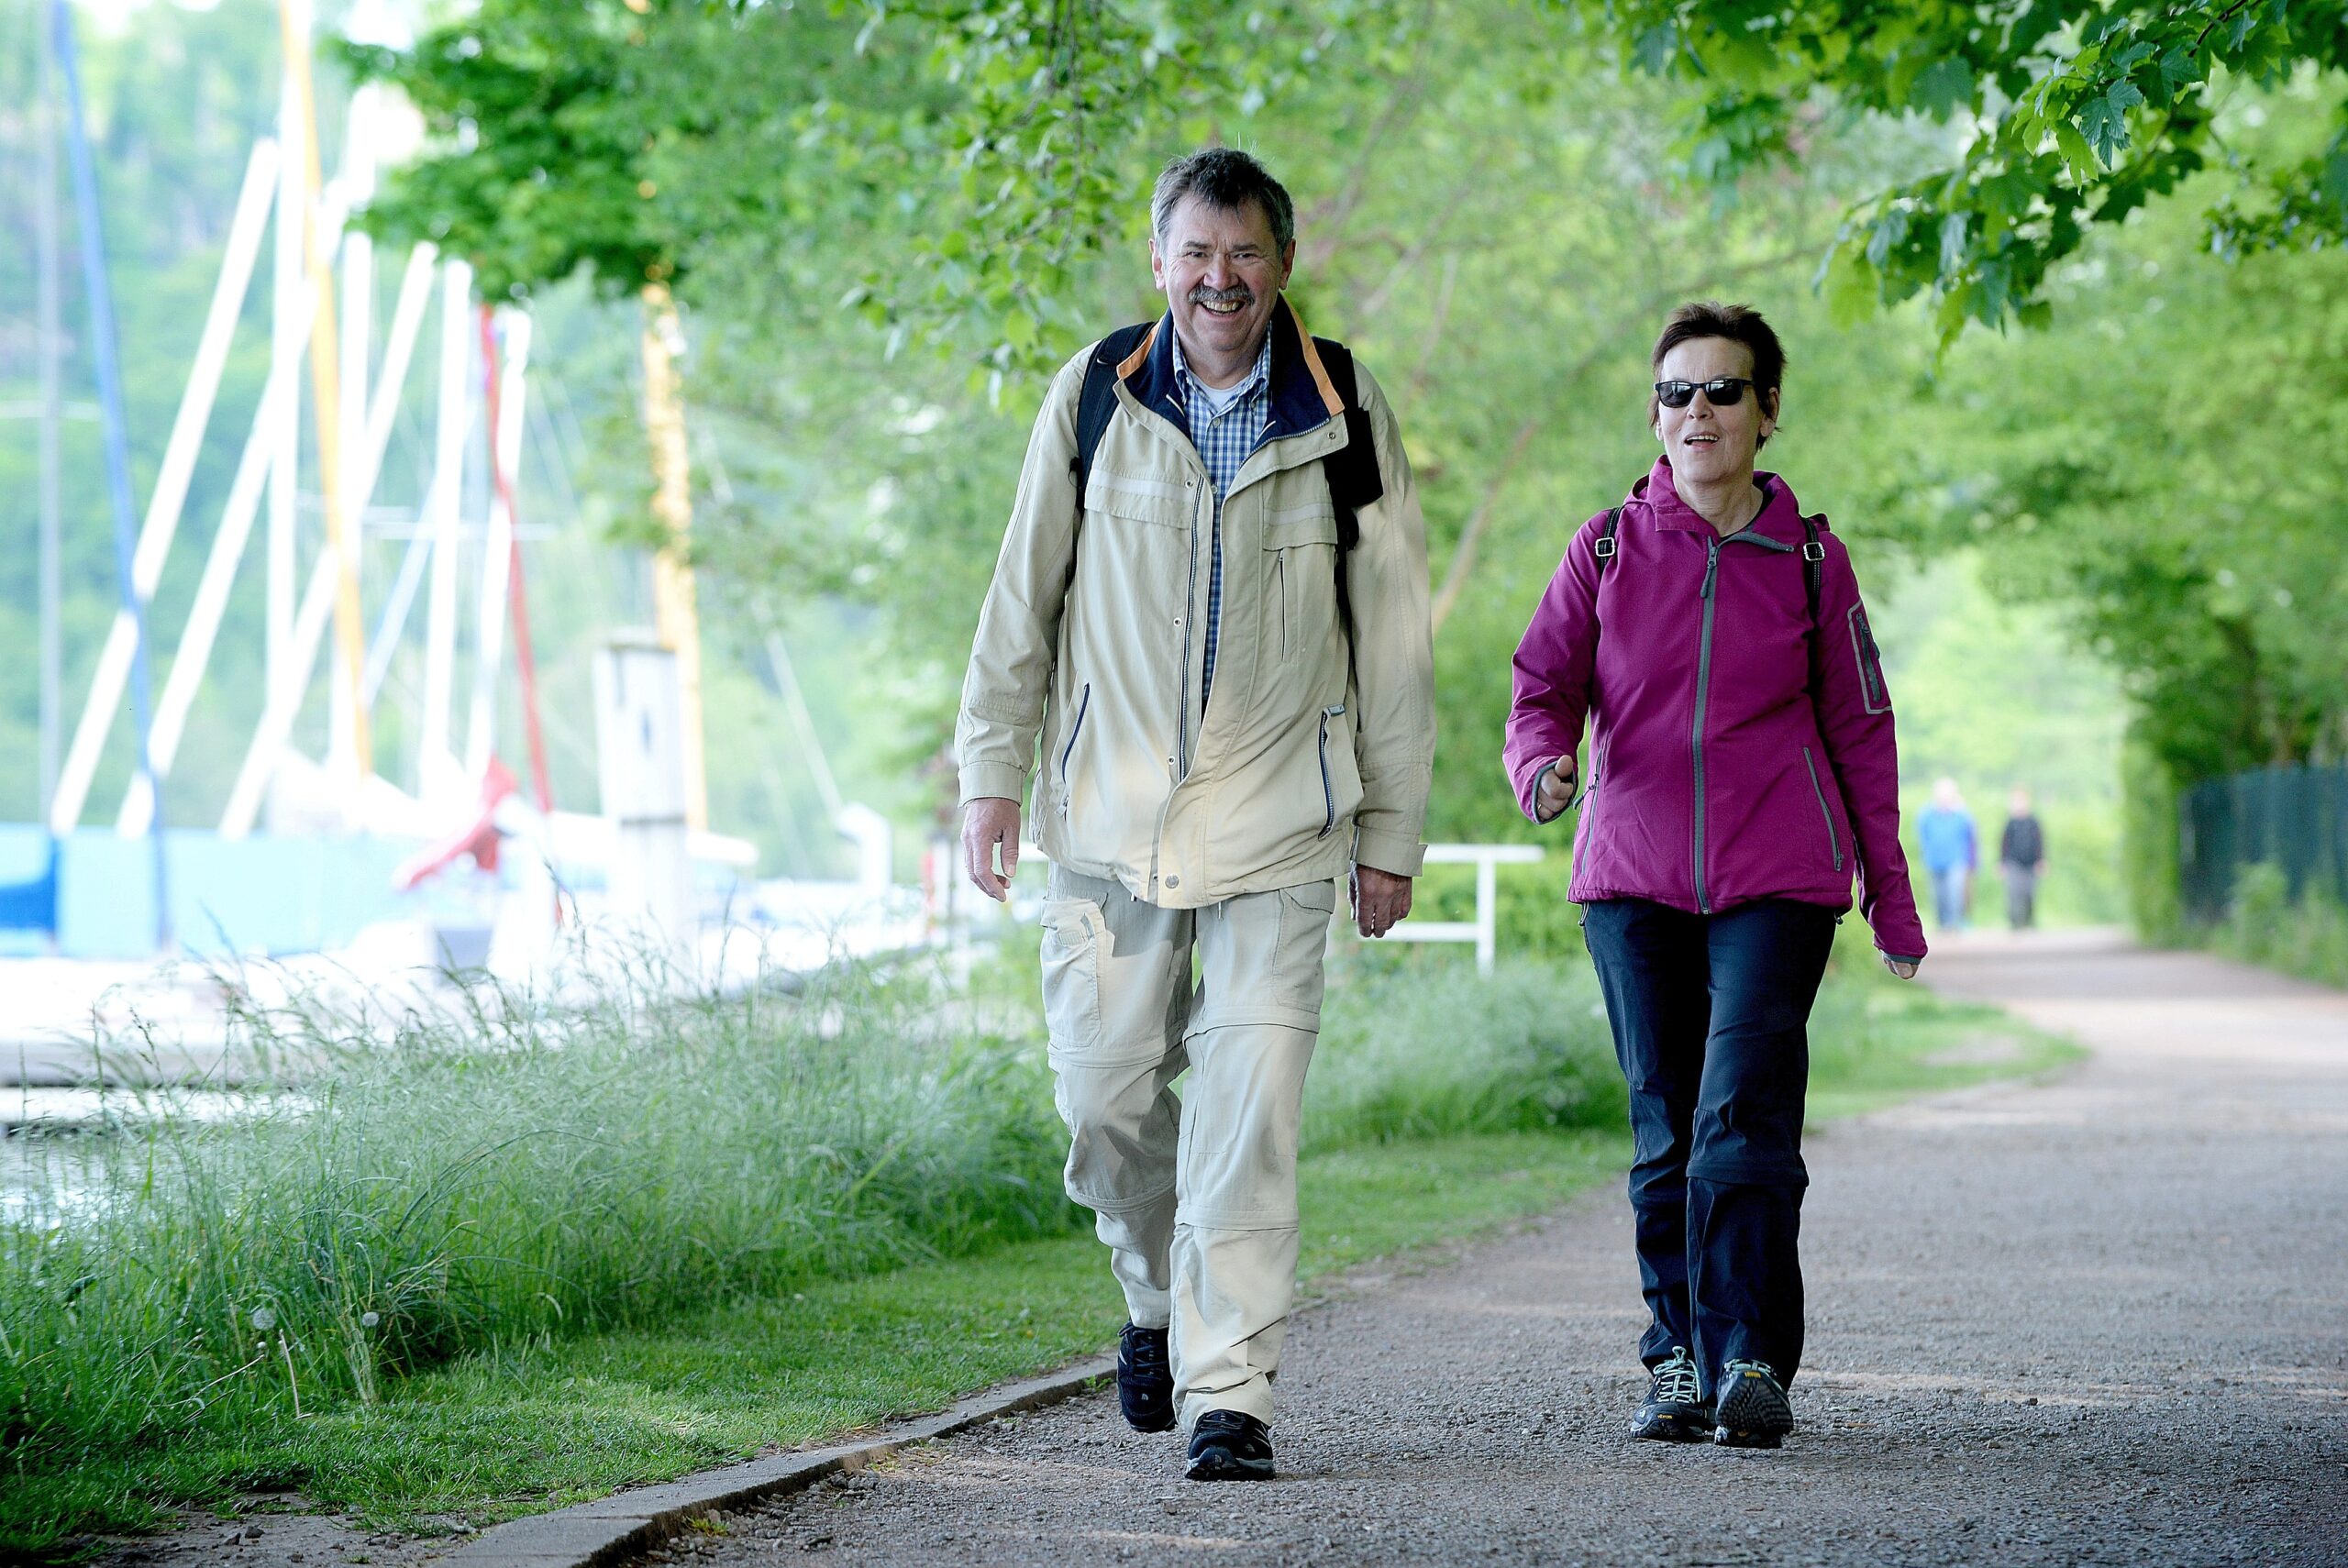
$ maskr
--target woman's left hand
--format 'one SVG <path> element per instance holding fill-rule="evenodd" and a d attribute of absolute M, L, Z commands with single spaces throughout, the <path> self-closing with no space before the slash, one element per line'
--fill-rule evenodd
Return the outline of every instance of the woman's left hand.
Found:
<path fill-rule="evenodd" d="M 1920 966 L 1920 961 L 1895 957 L 1886 955 L 1882 960 L 1891 974 L 1904 980 L 1913 979 L 1917 974 Z"/>

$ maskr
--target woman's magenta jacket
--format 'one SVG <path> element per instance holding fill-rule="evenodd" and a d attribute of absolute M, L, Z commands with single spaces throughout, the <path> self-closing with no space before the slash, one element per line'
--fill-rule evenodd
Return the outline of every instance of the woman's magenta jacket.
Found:
<path fill-rule="evenodd" d="M 1591 754 L 1576 834 L 1569 897 L 1579 902 L 1630 896 L 1702 914 L 1771 897 L 1848 909 L 1855 876 L 1861 910 L 1886 955 L 1920 959 L 1927 951 L 1899 834 L 1898 771 L 1892 706 L 1847 550 L 1821 516 L 1809 520 L 1823 550 L 1817 619 L 1812 628 L 1803 550 L 1810 535 L 1791 490 L 1774 473 L 1755 476 L 1767 497 L 1754 522 L 1726 539 L 1677 495 L 1668 461 L 1661 458 L 1626 498 L 1614 534 L 1614 556 L 1600 566 L 1601 513 L 1576 532 L 1518 646 L 1503 759 L 1521 807 L 1534 815 L 1535 781 L 1545 763 L 1576 755 L 1588 717 Z"/>

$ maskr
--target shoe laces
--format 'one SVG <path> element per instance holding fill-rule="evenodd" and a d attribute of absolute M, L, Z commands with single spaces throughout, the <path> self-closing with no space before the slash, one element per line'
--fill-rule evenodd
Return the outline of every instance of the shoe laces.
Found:
<path fill-rule="evenodd" d="M 1660 1401 L 1685 1404 L 1701 1403 L 1699 1375 L 1694 1361 L 1685 1347 L 1674 1347 L 1672 1357 L 1653 1368 L 1654 1386 L 1652 1397 Z"/>

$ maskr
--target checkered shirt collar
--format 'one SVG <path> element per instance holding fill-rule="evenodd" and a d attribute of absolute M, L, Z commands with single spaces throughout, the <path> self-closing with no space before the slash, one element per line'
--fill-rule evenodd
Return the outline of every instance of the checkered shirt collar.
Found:
<path fill-rule="evenodd" d="M 1260 395 L 1268 391 L 1272 333 L 1267 329 L 1254 366 L 1246 381 L 1242 384 L 1234 404 L 1249 397 Z M 1169 331 L 1175 376 L 1187 405 L 1192 393 L 1202 393 L 1207 391 L 1193 374 L 1188 365 L 1179 335 Z"/>

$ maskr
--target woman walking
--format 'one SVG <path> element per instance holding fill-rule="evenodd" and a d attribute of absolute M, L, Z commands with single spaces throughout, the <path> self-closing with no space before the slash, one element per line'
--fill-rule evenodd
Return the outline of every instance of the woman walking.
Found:
<path fill-rule="evenodd" d="M 1621 505 L 1592 518 L 1571 540 L 1518 648 L 1503 758 L 1521 805 L 1536 823 L 1554 820 L 1575 801 L 1577 754 L 1589 719 L 1589 774 L 1576 834 L 1572 883 L 1630 1091 L 1635 1154 L 1629 1187 L 1648 1324 L 1639 1348 L 1651 1382 L 1631 1426 L 1634 1437 L 1775 1448 L 1794 1427 L 1787 1393 L 1801 1357 L 1804 1310 L 1796 1242 L 1806 1175 L 1800 1147 L 1808 1066 L 1806 1021 L 1855 875 L 1861 909 L 1892 972 L 1911 978 L 1927 951 L 1900 846 L 1892 709 L 1848 555 L 1821 517 L 1804 517 L 1785 480 L 1754 467 L 1776 425 L 1785 356 L 1773 329 L 1752 309 L 1698 303 L 1673 313 L 1654 350 L 1650 422 L 1664 452 Z"/>

